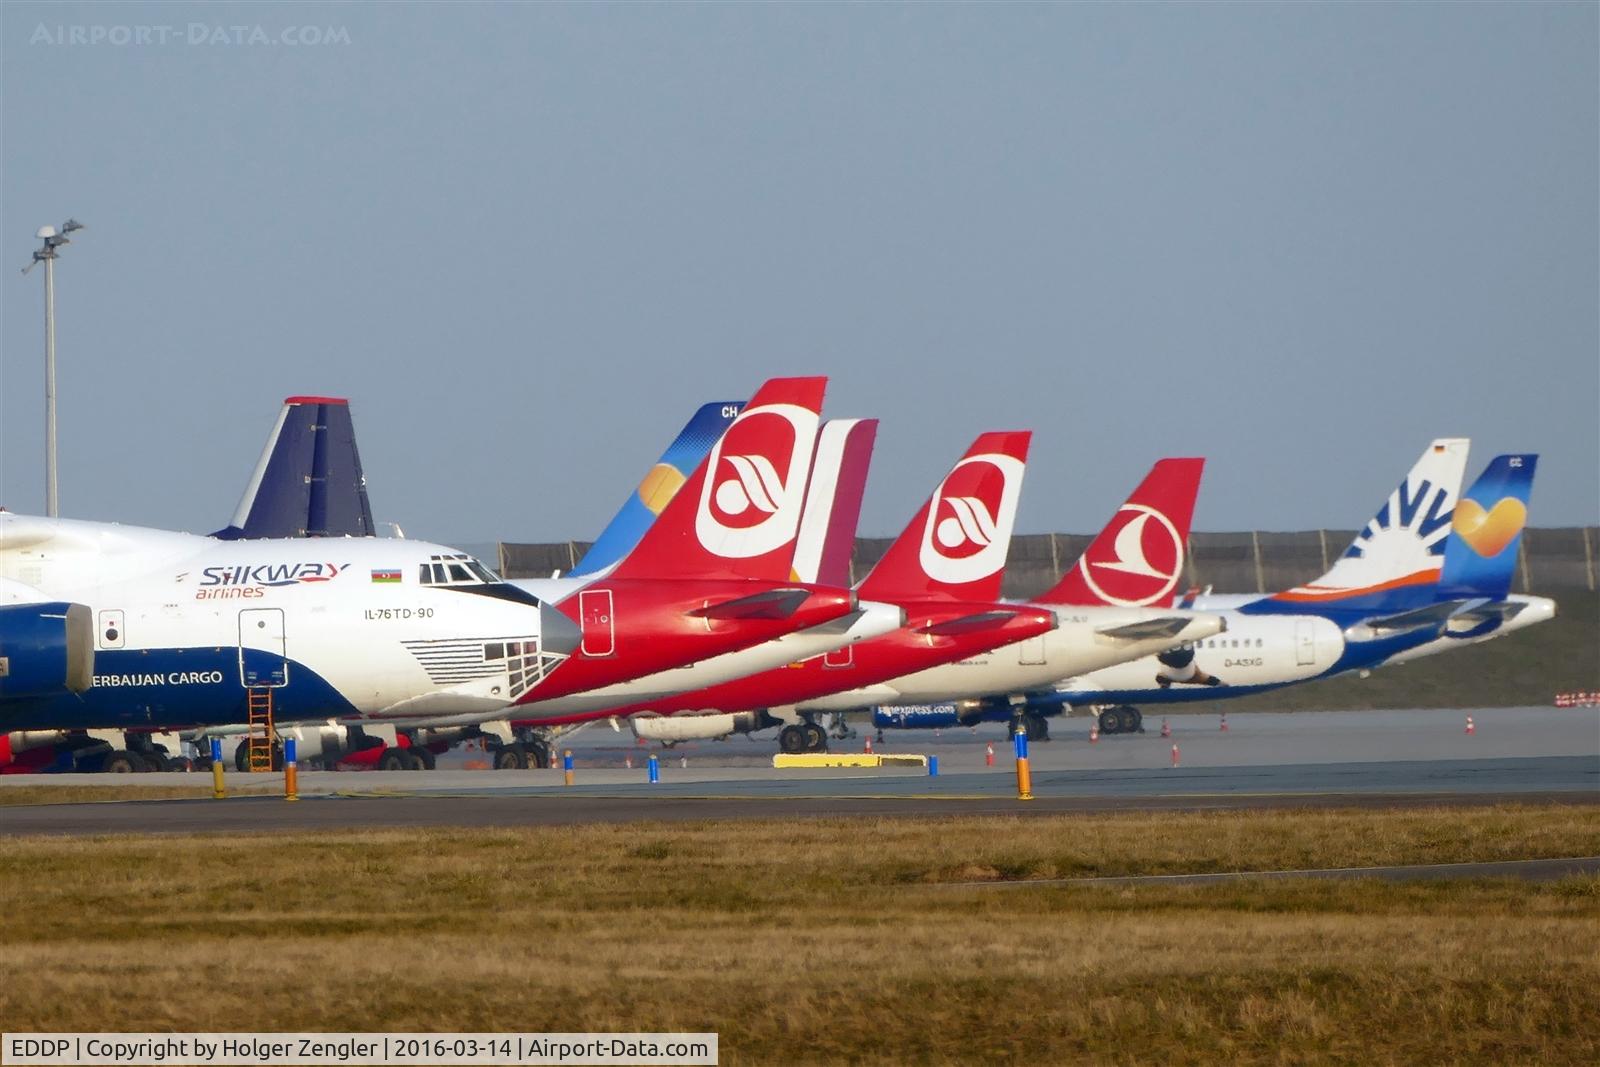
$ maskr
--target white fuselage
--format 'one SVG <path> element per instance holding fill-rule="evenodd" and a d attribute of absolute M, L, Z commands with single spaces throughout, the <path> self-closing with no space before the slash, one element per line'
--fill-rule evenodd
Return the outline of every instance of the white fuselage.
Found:
<path fill-rule="evenodd" d="M 805 701 L 804 709 L 821 711 L 846 710 L 872 705 L 912 704 L 1016 695 L 1047 689 L 1064 679 L 1213 635 L 1224 629 L 1223 619 L 1215 614 L 1148 608 L 1095 607 L 1055 607 L 1060 625 L 1043 635 L 956 662 L 905 675 L 886 682 Z M 1104 631 L 1151 620 L 1181 618 L 1188 620 L 1176 634 L 1134 639 L 1107 635 Z"/>

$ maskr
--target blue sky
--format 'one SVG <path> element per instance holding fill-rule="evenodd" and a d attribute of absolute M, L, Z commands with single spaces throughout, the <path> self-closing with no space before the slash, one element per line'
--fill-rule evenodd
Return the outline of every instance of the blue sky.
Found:
<path fill-rule="evenodd" d="M 457 542 L 591 538 L 697 403 L 747 394 L 769 374 L 829 373 L 829 412 L 883 419 L 862 533 L 893 534 L 975 433 L 993 428 L 1037 431 L 1018 530 L 1093 530 L 1159 455 L 1208 455 L 1197 529 L 1352 527 L 1364 521 L 1432 436 L 1473 436 L 1475 472 L 1496 451 L 1542 452 L 1532 520 L 1544 526 L 1600 521 L 1600 35 L 1595 4 L 1225 5 L 6 5 L 3 17 L 3 360 L 0 364 L 0 503 L 42 511 L 41 279 L 22 275 L 37 226 L 75 216 L 89 224 L 58 266 L 62 514 L 208 531 L 227 520 L 283 395 L 315 392 L 351 396 L 376 514 L 418 536 Z"/>

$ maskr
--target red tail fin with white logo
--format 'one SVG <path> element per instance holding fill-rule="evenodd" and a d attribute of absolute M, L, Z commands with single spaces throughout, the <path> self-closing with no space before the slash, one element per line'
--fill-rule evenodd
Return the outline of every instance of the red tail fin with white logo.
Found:
<path fill-rule="evenodd" d="M 930 597 L 982 601 L 998 600 L 1018 504 L 1031 432 L 987 432 L 977 439 L 859 587 L 862 599 L 883 600 Z"/>
<path fill-rule="evenodd" d="M 826 377 L 772 379 L 760 388 L 634 548 L 612 574 L 620 578 L 740 578 L 788 581 L 819 424 Z"/>
<path fill-rule="evenodd" d="M 1183 572 L 1192 517 L 1205 460 L 1198 458 L 1167 458 L 1159 461 L 1057 586 L 1035 599 L 1037 603 L 1068 605 L 1171 606 Z"/>
<path fill-rule="evenodd" d="M 876 419 L 829 419 L 818 436 L 793 565 L 794 577 L 801 582 L 843 587 L 851 585 L 850 564 L 878 423 Z"/>

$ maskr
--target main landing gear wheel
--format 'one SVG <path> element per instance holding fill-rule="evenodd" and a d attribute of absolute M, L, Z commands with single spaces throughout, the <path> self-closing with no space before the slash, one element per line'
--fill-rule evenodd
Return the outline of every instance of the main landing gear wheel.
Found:
<path fill-rule="evenodd" d="M 419 769 L 430 771 L 436 769 L 436 758 L 434 753 L 429 749 L 420 745 L 415 745 L 409 750 L 420 763 Z"/>
<path fill-rule="evenodd" d="M 508 745 L 497 748 L 494 755 L 494 768 L 500 770 L 519 770 L 527 768 L 527 754 L 522 745 Z"/>
<path fill-rule="evenodd" d="M 537 769 L 547 769 L 552 766 L 551 750 L 546 745 L 539 743 L 535 743 L 527 745 L 527 765 Z"/>
<path fill-rule="evenodd" d="M 137 773 L 144 772 L 149 769 L 143 758 L 136 753 L 125 750 L 114 750 L 105 757 L 102 766 L 103 773 Z"/>
<path fill-rule="evenodd" d="M 1099 714 L 1098 719 L 1100 733 L 1108 735 L 1123 732 L 1123 720 L 1119 709 L 1111 708 L 1103 711 Z"/>
<path fill-rule="evenodd" d="M 1026 728 L 1029 741 L 1041 741 L 1048 740 L 1049 735 L 1047 719 L 1033 712 L 1028 712 L 1018 718 L 1013 718 L 1008 724 L 1008 735 L 1015 737 L 1019 724 Z"/>
<path fill-rule="evenodd" d="M 1142 712 L 1137 708 L 1129 706 L 1120 707 L 1121 731 L 1125 733 L 1142 733 Z"/>
<path fill-rule="evenodd" d="M 827 748 L 827 733 L 820 725 L 809 722 L 803 725 L 802 730 L 805 739 L 806 751 L 813 752 L 825 752 Z"/>
<path fill-rule="evenodd" d="M 402 749 L 395 748 L 386 748 L 377 760 L 376 769 L 383 771 L 393 771 L 409 769 L 409 760 Z"/>
<path fill-rule="evenodd" d="M 797 754 L 807 751 L 809 741 L 805 729 L 799 725 L 791 724 L 783 727 L 779 736 L 779 743 L 781 751 L 787 754 Z"/>

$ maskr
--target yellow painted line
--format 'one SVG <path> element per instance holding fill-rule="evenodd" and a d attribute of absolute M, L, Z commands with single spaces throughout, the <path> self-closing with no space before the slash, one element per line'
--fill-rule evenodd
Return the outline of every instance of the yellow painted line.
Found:
<path fill-rule="evenodd" d="M 925 766 L 928 761 L 926 755 L 898 754 L 846 754 L 824 753 L 780 754 L 773 756 L 773 767 L 778 769 L 795 768 L 879 767 L 893 765 L 912 765 Z"/>

